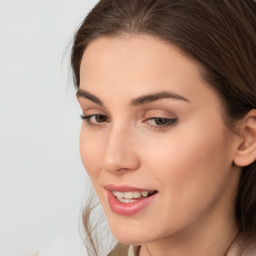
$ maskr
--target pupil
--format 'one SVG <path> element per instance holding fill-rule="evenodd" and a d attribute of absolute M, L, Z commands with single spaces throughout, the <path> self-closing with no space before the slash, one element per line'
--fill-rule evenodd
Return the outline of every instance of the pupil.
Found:
<path fill-rule="evenodd" d="M 159 125 L 163 125 L 167 123 L 167 120 L 162 118 L 157 118 L 156 120 L 156 124 Z"/>
<path fill-rule="evenodd" d="M 97 115 L 96 117 L 96 121 L 99 122 L 105 122 L 106 121 L 106 117 L 103 115 Z"/>

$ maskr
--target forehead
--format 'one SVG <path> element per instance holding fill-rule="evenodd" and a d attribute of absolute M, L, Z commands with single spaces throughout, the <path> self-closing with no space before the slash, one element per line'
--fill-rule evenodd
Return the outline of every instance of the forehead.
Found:
<path fill-rule="evenodd" d="M 170 90 L 187 98 L 194 96 L 198 98 L 202 95 L 206 95 L 204 91 L 210 89 L 205 86 L 206 82 L 202 78 L 200 65 L 195 61 L 184 54 L 175 46 L 153 37 L 142 35 L 125 35 L 117 37 L 101 37 L 90 43 L 83 55 L 80 68 L 80 88 L 89 91 L 94 94 L 109 97 L 114 94 L 132 98 L 145 94 L 163 90 L 167 91 Z"/>
<path fill-rule="evenodd" d="M 119 75 L 126 74 L 130 79 L 131 71 L 133 75 L 138 73 L 142 75 L 150 70 L 155 72 L 151 75 L 158 74 L 163 75 L 166 71 L 172 75 L 177 72 L 177 70 L 181 68 L 187 71 L 185 72 L 191 76 L 200 76 L 200 65 L 195 61 L 191 59 L 184 54 L 176 47 L 162 40 L 152 37 L 144 35 L 124 35 L 116 37 L 101 37 L 89 44 L 83 55 L 80 70 L 81 79 L 83 75 L 97 69 L 97 71 L 102 73 L 113 72 L 113 70 L 118 70 L 123 72 Z M 112 75 L 116 75 L 115 71 Z"/>

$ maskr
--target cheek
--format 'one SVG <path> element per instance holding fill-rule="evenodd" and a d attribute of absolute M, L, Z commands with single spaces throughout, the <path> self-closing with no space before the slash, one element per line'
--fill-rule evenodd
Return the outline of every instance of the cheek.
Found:
<path fill-rule="evenodd" d="M 157 150 L 155 150 L 152 146 L 150 151 L 147 151 L 148 156 L 144 155 L 144 159 L 149 159 L 148 155 L 155 156 L 150 158 L 151 160 L 148 169 L 151 170 L 151 176 L 160 183 L 164 189 L 166 196 L 171 197 L 171 201 L 179 199 L 178 205 L 186 202 L 187 206 L 196 202 L 199 198 L 206 199 L 213 198 L 222 188 L 227 180 L 230 168 L 232 162 L 229 158 L 228 154 L 223 142 L 224 133 L 222 129 L 217 130 L 212 128 L 206 129 L 197 126 L 185 132 L 180 129 L 172 133 L 168 141 L 168 138 L 164 138 L 163 140 L 159 140 Z"/>
<path fill-rule="evenodd" d="M 146 159 L 146 154 L 150 155 L 152 160 L 156 160 L 157 163 L 163 166 L 163 168 L 168 168 L 168 162 L 172 167 L 179 166 L 188 167 L 189 169 L 197 166 L 201 163 L 206 163 L 206 166 L 210 166 L 215 163 L 216 158 L 220 161 L 223 157 L 223 152 L 227 152 L 224 142 L 224 132 L 222 127 L 216 126 L 216 123 L 208 128 L 205 128 L 204 124 L 197 124 L 196 122 L 188 125 L 178 126 L 164 136 L 160 136 L 143 142 L 147 150 L 144 150 Z M 179 171 L 175 169 L 171 171 Z M 158 156 L 153 158 L 152 156 Z"/>

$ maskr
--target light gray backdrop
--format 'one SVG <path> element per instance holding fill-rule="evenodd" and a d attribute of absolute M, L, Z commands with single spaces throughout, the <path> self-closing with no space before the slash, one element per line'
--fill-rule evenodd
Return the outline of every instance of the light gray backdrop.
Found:
<path fill-rule="evenodd" d="M 77 242 L 79 217 L 81 212 L 81 205 L 85 197 L 86 174 L 80 161 L 78 145 L 80 123 L 80 110 L 76 101 L 72 83 L 68 84 L 68 63 L 69 51 L 65 56 L 65 51 L 72 37 L 73 33 L 84 17 L 96 2 L 96 0 L 8 0 L 0 0 L 0 256 L 22 256 L 38 249 L 43 250 L 54 245 L 58 241 L 68 247 L 72 247 L 73 240 Z"/>

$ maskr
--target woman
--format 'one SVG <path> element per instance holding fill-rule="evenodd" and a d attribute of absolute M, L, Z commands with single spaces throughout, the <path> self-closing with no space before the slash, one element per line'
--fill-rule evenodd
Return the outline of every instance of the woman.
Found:
<path fill-rule="evenodd" d="M 120 243 L 109 255 L 168 256 L 191 255 L 199 256 L 212 255 L 256 255 L 256 188 L 256 20 L 256 3 L 252 0 L 219 0 L 213 1 L 193 0 L 101 0 L 86 18 L 75 35 L 71 60 L 77 92 L 77 97 L 83 111 L 80 144 L 81 157 L 105 213 L 112 233 Z"/>

